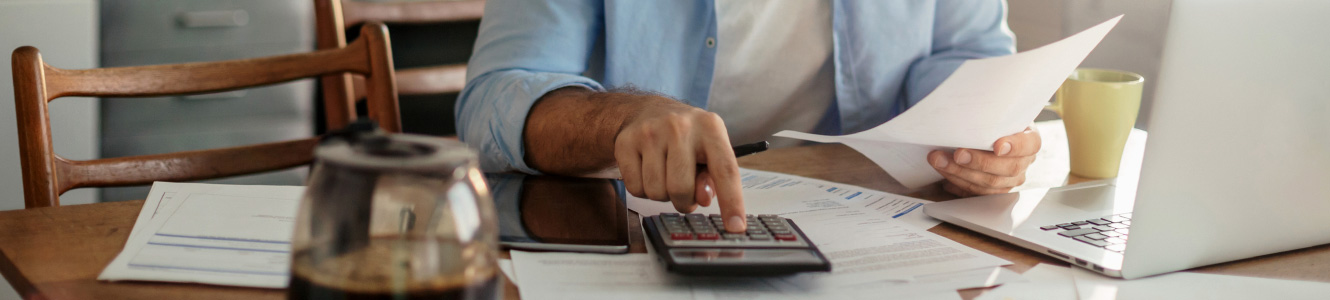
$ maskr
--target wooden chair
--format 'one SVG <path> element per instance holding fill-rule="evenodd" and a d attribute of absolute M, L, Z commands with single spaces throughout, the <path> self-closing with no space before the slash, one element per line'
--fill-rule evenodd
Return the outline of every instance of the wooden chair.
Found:
<path fill-rule="evenodd" d="M 113 97 L 143 97 L 216 92 L 285 82 L 327 74 L 358 73 L 367 77 L 368 115 L 389 132 L 401 132 L 390 47 L 386 26 L 375 23 L 363 27 L 360 40 L 341 48 L 308 53 L 229 61 L 77 70 L 58 69 L 44 63 L 37 48 L 27 46 L 16 49 L 12 55 L 21 160 L 26 208 L 59 206 L 59 196 L 68 190 L 81 187 L 139 185 L 159 181 L 187 181 L 223 177 L 281 169 L 311 163 L 317 138 L 217 149 L 79 161 L 64 159 L 53 151 L 48 106 L 48 101 L 68 96 Z"/>
<path fill-rule="evenodd" d="M 319 49 L 332 49 L 344 46 L 346 42 L 345 29 L 355 25 L 370 22 L 421 24 L 479 20 L 483 14 L 485 0 L 465 0 L 414 2 L 368 2 L 349 0 L 315 0 L 316 30 L 317 45 Z M 399 95 L 422 95 L 460 92 L 465 84 L 466 68 L 463 64 L 397 70 L 396 76 Z M 323 76 L 321 81 L 324 96 L 327 128 L 334 129 L 343 127 L 355 118 L 355 101 L 363 97 L 366 91 L 363 78 L 349 74 Z"/>

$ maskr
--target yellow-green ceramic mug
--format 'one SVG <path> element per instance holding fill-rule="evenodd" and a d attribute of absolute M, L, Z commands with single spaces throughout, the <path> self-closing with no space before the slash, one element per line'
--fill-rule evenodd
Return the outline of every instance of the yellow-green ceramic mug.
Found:
<path fill-rule="evenodd" d="M 1063 118 L 1069 145 L 1071 174 L 1087 178 L 1109 178 L 1116 177 L 1126 141 L 1136 121 L 1140 106 L 1144 79 L 1141 75 L 1124 71 L 1083 68 L 1074 71 L 1057 91 L 1055 101 L 1045 108 L 1055 112 Z"/>

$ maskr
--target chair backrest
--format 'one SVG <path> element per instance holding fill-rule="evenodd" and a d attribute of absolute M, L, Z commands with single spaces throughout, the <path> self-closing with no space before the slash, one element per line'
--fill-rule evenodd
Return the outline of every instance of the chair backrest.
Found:
<path fill-rule="evenodd" d="M 422 2 L 369 2 L 349 0 L 314 0 L 315 5 L 317 44 L 319 49 L 334 49 L 346 45 L 345 29 L 355 25 L 370 22 L 397 23 L 438 23 L 479 20 L 483 14 L 485 0 L 426 1 Z M 396 75 L 398 92 L 403 95 L 439 94 L 460 92 L 465 83 L 466 66 L 461 64 L 399 70 Z M 354 111 L 356 101 L 365 96 L 364 79 L 350 74 L 325 75 L 321 80 L 326 110 L 327 129 L 342 128 L 355 118 Z"/>
<path fill-rule="evenodd" d="M 49 101 L 67 96 L 114 97 L 143 97 L 216 92 L 284 82 L 326 74 L 358 73 L 367 77 L 368 116 L 389 132 L 401 132 L 390 45 L 385 25 L 375 23 L 364 25 L 360 39 L 342 48 L 308 53 L 228 61 L 76 70 L 59 69 L 44 63 L 37 48 L 29 46 L 18 48 L 12 55 L 19 142 L 26 208 L 60 205 L 58 195 L 77 187 L 139 185 L 159 181 L 185 181 L 232 176 L 293 167 L 311 162 L 317 138 L 228 148 L 80 161 L 69 160 L 57 155 L 53 149 L 48 108 Z"/>

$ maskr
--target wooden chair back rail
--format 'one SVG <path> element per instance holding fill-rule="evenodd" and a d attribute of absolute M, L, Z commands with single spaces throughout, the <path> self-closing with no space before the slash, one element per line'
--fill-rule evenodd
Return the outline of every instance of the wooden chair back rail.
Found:
<path fill-rule="evenodd" d="M 315 6 L 317 45 L 319 49 L 334 49 L 346 45 L 345 29 L 354 25 L 369 22 L 400 23 L 436 23 L 477 20 L 483 15 L 485 1 L 477 0 L 375 3 L 347 0 L 314 0 Z M 355 102 L 368 93 L 362 78 L 345 74 L 326 75 L 321 78 L 327 128 L 333 129 L 345 127 L 354 118 Z M 404 95 L 438 94 L 460 92 L 465 83 L 465 65 L 446 66 L 403 70 L 397 73 L 398 93 Z"/>
<path fill-rule="evenodd" d="M 318 142 L 317 137 L 307 139 L 216 149 L 82 161 L 67 160 L 57 156 L 57 172 L 64 180 L 57 180 L 57 190 L 61 192 L 81 187 L 104 186 L 120 186 L 150 184 L 155 181 L 191 181 L 240 175 L 283 169 L 308 164 L 313 161 L 313 151 Z"/>
<path fill-rule="evenodd" d="M 454 65 L 449 65 L 402 69 L 396 70 L 397 86 L 399 95 L 420 95 L 454 93 L 463 89 L 466 77 L 466 67 L 463 63 Z M 359 75 L 352 75 L 353 79 L 354 93 L 353 98 L 360 99 L 365 97 L 365 88 L 364 77 Z"/>
<path fill-rule="evenodd" d="M 79 70 L 65 70 L 46 65 L 37 49 L 29 46 L 16 49 L 12 56 L 21 161 L 24 178 L 25 205 L 29 208 L 59 205 L 59 195 L 72 188 L 94 186 L 110 186 L 143 184 L 158 180 L 193 180 L 223 177 L 285 168 L 310 163 L 316 140 L 310 139 L 219 149 L 81 161 L 68 160 L 55 154 L 52 146 L 48 104 L 56 98 L 70 96 L 114 97 L 140 97 L 215 92 L 284 82 L 326 74 L 364 74 L 369 117 L 377 121 L 385 131 L 401 132 L 390 44 L 385 25 L 375 23 L 363 26 L 360 40 L 345 47 L 302 54 L 216 62 Z M 347 115 L 355 116 L 353 106 Z"/>
<path fill-rule="evenodd" d="M 485 1 L 469 0 L 441 1 L 413 2 L 369 2 L 349 0 L 340 0 L 343 10 L 344 27 L 367 22 L 402 23 L 434 23 L 478 20 L 483 16 Z"/>

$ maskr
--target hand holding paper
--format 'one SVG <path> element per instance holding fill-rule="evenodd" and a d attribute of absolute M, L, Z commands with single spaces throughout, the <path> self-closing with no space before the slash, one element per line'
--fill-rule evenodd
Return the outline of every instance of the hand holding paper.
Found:
<path fill-rule="evenodd" d="M 862 153 L 907 187 L 916 188 L 944 179 L 927 163 L 926 156 L 930 150 L 964 148 L 994 151 L 992 144 L 999 138 L 1021 131 L 1028 127 L 1063 81 L 1118 22 L 1121 15 L 1065 39 L 1033 50 L 1007 56 L 966 61 L 948 78 L 920 102 L 888 122 L 866 131 L 840 136 L 828 136 L 783 130 L 777 136 L 830 143 L 835 142 L 842 143 Z"/>

